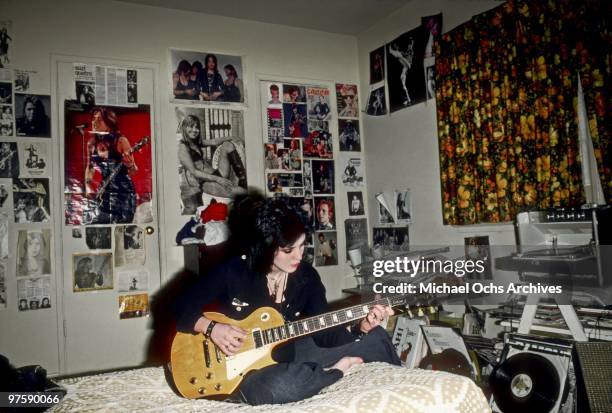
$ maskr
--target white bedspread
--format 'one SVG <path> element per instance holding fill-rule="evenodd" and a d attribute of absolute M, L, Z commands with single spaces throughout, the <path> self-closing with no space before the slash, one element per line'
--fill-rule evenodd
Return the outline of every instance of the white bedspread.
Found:
<path fill-rule="evenodd" d="M 411 370 L 382 363 L 370 363 L 353 367 L 343 378 L 317 395 L 301 402 L 279 405 L 252 406 L 205 400 L 189 400 L 176 396 L 166 382 L 162 368 L 145 368 L 62 380 L 60 383 L 68 389 L 68 393 L 61 403 L 50 412 L 237 412 L 305 412 L 345 413 L 350 412 L 447 413 L 487 413 L 491 411 L 481 390 L 469 379 L 448 373 L 423 370 Z"/>

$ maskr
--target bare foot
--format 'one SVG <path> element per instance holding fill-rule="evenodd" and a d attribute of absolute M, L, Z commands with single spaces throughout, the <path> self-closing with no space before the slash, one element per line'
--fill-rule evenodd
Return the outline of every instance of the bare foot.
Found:
<path fill-rule="evenodd" d="M 337 369 L 343 372 L 343 375 L 347 371 L 354 365 L 361 364 L 363 363 L 363 359 L 359 357 L 350 357 L 346 356 L 348 357 L 344 357 L 331 367 L 329 368 L 333 369 Z"/>

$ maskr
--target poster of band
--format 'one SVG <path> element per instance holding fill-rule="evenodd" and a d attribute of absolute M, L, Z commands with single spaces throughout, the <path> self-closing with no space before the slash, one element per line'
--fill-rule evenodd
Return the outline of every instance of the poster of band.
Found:
<path fill-rule="evenodd" d="M 51 308 L 51 277 L 47 276 L 45 277 L 38 277 L 19 279 L 17 280 L 18 300 L 18 307 L 19 311 L 37 310 L 40 309 Z"/>
<path fill-rule="evenodd" d="M 137 107 L 114 107 L 85 105 L 72 101 L 66 101 L 65 106 L 64 203 L 65 225 L 78 225 L 124 223 L 141 223 L 152 222 L 152 190 L 151 129 L 150 109 L 148 105 L 141 105 Z"/>
<path fill-rule="evenodd" d="M 420 26 L 412 30 L 401 35 L 386 45 L 387 79 L 389 93 L 390 111 L 394 112 L 403 108 L 422 102 L 426 100 L 424 65 L 423 58 L 424 60 L 425 50 L 430 34 L 426 27 Z"/>
<path fill-rule="evenodd" d="M 246 157 L 244 139 L 244 121 L 242 112 L 228 109 L 181 107 L 176 106 L 175 111 L 177 123 L 178 154 L 179 164 L 178 169 L 182 211 L 182 215 L 193 215 L 198 207 L 209 204 L 212 198 L 222 202 L 247 192 Z"/>
<path fill-rule="evenodd" d="M 322 231 L 323 241 L 319 241 L 318 232 L 306 242 L 306 251 L 310 251 L 310 259 L 314 259 L 316 265 L 337 265 L 336 236 L 335 204 L 335 176 L 333 142 L 330 123 L 333 119 L 331 100 L 332 93 L 329 87 L 304 84 L 266 81 L 261 83 L 262 97 L 262 113 L 265 117 L 263 136 L 264 163 L 266 182 L 266 193 L 270 196 L 284 196 L 288 203 L 293 206 L 316 231 Z"/>
<path fill-rule="evenodd" d="M 137 70 L 123 68 L 102 66 L 89 64 L 76 63 L 73 65 L 75 85 L 75 96 L 77 102 L 86 105 L 95 105 L 134 106 L 138 103 Z"/>
<path fill-rule="evenodd" d="M 49 163 L 49 146 L 47 142 L 36 142 L 32 140 L 19 142 L 19 150 L 21 162 L 20 163 L 20 176 L 25 177 L 50 176 Z"/>
<path fill-rule="evenodd" d="M 170 58 L 172 94 L 171 101 L 176 103 L 237 104 L 247 104 L 246 91 L 244 83 L 244 73 L 243 58 L 238 56 L 205 52 L 190 51 L 170 49 Z"/>
<path fill-rule="evenodd" d="M 13 179 L 13 198 L 15 223 L 40 223 L 49 222 L 50 218 L 49 178 L 22 178 L 20 179 Z"/>

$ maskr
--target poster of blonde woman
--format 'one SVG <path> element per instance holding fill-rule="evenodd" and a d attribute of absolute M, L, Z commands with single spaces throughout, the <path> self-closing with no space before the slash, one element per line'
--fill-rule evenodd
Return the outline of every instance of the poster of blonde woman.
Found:
<path fill-rule="evenodd" d="M 17 234 L 17 269 L 16 273 L 18 277 L 23 276 L 39 276 L 51 273 L 50 258 L 50 229 L 43 229 L 41 230 L 19 230 Z"/>

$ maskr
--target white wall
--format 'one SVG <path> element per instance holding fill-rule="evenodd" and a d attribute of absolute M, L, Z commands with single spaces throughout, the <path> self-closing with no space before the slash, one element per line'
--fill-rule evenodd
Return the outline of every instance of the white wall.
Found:
<path fill-rule="evenodd" d="M 435 100 L 430 100 L 386 116 L 378 117 L 365 116 L 363 122 L 364 126 L 368 188 L 369 216 L 371 225 L 377 222 L 378 217 L 374 197 L 377 192 L 411 187 L 413 202 L 413 222 L 410 226 L 410 245 L 463 245 L 464 237 L 475 235 L 489 235 L 491 244 L 515 245 L 513 228 L 511 224 L 481 225 L 460 227 L 444 226 L 442 222 L 441 195 Z M 366 96 L 369 84 L 369 52 L 392 40 L 399 35 L 418 26 L 422 17 L 443 12 L 443 31 L 446 32 L 471 18 L 472 16 L 500 5 L 500 1 L 488 0 L 415 0 L 358 35 L 359 70 L 362 95 Z"/>
<path fill-rule="evenodd" d="M 163 169 L 163 181 L 158 183 L 159 194 L 164 203 L 160 206 L 162 282 L 183 267 L 182 248 L 174 246 L 175 233 L 187 220 L 179 215 L 179 201 L 174 108 L 169 102 L 169 63 L 168 48 L 175 48 L 245 55 L 247 95 L 250 103 L 245 115 L 248 180 L 250 186 L 262 188 L 264 183 L 258 77 L 269 76 L 280 79 L 287 77 L 324 81 L 358 82 L 357 42 L 355 37 L 339 35 L 223 17 L 108 1 L 76 0 L 1 0 L 1 19 L 13 20 L 12 51 L 15 68 L 38 70 L 43 88 L 33 92 L 50 93 L 51 54 L 104 58 L 159 63 L 160 73 L 156 87 L 161 107 L 156 109 L 160 115 L 163 155 L 157 164 Z M 352 285 L 353 280 L 346 276 L 352 272 L 347 265 L 319 269 L 331 299 L 339 298 L 341 288 Z M 338 194 L 337 203 L 347 203 Z M 339 249 L 339 257 L 344 257 L 343 249 Z M 54 211 L 57 218 L 61 217 L 60 211 Z"/>

